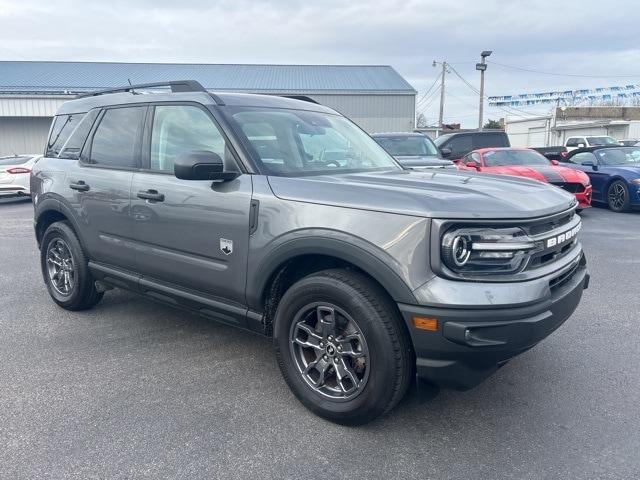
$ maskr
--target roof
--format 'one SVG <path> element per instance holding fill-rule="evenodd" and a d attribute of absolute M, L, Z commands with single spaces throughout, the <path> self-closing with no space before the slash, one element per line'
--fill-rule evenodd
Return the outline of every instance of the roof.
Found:
<path fill-rule="evenodd" d="M 167 92 L 141 93 L 134 94 L 129 92 L 110 93 L 73 99 L 62 104 L 57 111 L 57 115 L 80 113 L 86 112 L 92 109 L 106 106 L 171 101 L 194 101 L 206 105 L 221 105 L 244 106 L 275 108 L 286 108 L 336 114 L 334 110 L 319 104 L 301 100 L 279 96 L 241 93 L 225 92 L 216 94 L 214 98 L 211 94 L 200 91 L 194 92 L 179 92 L 175 93 Z"/>
<path fill-rule="evenodd" d="M 373 133 L 369 135 L 374 138 L 395 137 L 424 137 L 428 135 L 420 132 L 381 132 L 377 133 Z"/>
<path fill-rule="evenodd" d="M 396 94 L 416 94 L 414 88 L 390 66 L 382 65 L 279 65 L 257 64 L 189 64 L 143 63 L 80 62 L 17 61 L 0 61 L 0 93 L 20 94 L 62 94 L 77 93 L 129 84 L 159 82 L 180 79 L 191 79 L 199 81 L 208 90 L 260 93 L 318 93 L 345 94 L 357 93 Z"/>

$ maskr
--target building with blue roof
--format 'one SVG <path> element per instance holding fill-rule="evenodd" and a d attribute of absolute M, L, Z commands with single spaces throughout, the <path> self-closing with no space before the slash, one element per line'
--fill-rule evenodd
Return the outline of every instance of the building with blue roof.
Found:
<path fill-rule="evenodd" d="M 390 66 L 380 65 L 277 65 L 255 64 L 174 64 L 152 63 L 74 62 L 2 61 L 0 65 L 0 154 L 25 153 L 37 153 L 43 150 L 51 120 L 60 104 L 79 93 L 123 85 L 188 79 L 198 81 L 210 91 L 255 93 L 279 95 L 305 95 L 346 115 L 367 131 L 411 131 L 415 124 L 415 89 Z"/>

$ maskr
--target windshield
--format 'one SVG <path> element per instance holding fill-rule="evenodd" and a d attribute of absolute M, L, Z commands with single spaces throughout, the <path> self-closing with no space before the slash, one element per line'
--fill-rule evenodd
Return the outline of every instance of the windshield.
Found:
<path fill-rule="evenodd" d="M 387 152 L 394 156 L 438 156 L 437 149 L 431 140 L 423 136 L 402 136 L 382 136 L 374 138 Z"/>
<path fill-rule="evenodd" d="M 440 147 L 447 140 L 453 136 L 453 134 L 444 134 L 446 135 L 441 135 L 436 138 L 434 142 L 436 146 Z"/>
<path fill-rule="evenodd" d="M 239 128 L 239 132 L 246 137 L 253 150 L 255 160 L 267 174 L 283 176 L 312 175 L 379 170 L 399 170 L 403 169 L 375 141 L 351 122 L 342 116 L 309 111 L 251 107 L 239 107 L 231 112 L 230 118 Z"/>
<path fill-rule="evenodd" d="M 33 157 L 29 156 L 10 156 L 8 157 L 0 157 L 0 164 L 1 166 L 12 165 L 20 165 L 28 162 Z"/>
<path fill-rule="evenodd" d="M 611 137 L 607 136 L 600 136 L 596 137 L 587 137 L 587 142 L 588 140 L 589 145 L 593 146 L 612 145 L 619 145 L 619 142 L 615 139 Z"/>
<path fill-rule="evenodd" d="M 608 166 L 613 165 L 634 165 L 640 163 L 640 147 L 622 147 L 620 148 L 610 148 L 597 150 L 595 153 L 597 155 L 599 164 Z"/>
<path fill-rule="evenodd" d="M 530 166 L 547 166 L 551 164 L 548 159 L 542 155 L 534 151 L 526 150 L 496 150 L 484 153 L 484 163 L 486 167 L 501 166 L 511 166 L 515 165 Z"/>

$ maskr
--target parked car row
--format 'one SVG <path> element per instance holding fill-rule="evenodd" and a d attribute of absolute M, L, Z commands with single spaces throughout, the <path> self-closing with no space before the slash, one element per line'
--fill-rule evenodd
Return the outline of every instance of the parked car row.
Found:
<path fill-rule="evenodd" d="M 640 146 L 635 146 L 638 142 L 634 138 L 620 141 L 608 136 L 583 136 L 569 137 L 564 146 L 535 148 L 510 147 L 509 138 L 504 131 L 483 131 L 459 132 L 439 136 L 433 143 L 426 135 L 418 133 L 373 134 L 373 138 L 399 161 L 405 168 L 457 168 L 468 172 L 525 177 L 554 185 L 575 195 L 578 202 L 578 211 L 588 207 L 594 202 L 605 205 L 615 212 L 624 212 L 640 206 Z"/>

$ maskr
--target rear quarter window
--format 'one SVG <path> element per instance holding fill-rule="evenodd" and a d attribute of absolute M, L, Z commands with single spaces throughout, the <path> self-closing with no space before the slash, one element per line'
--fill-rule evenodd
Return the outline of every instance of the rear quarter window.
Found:
<path fill-rule="evenodd" d="M 63 115 L 59 115 L 54 118 L 50 134 L 45 151 L 45 156 L 50 157 L 58 157 L 64 145 L 69 139 L 71 135 L 84 117 L 86 113 L 76 113 L 78 114 Z"/>

